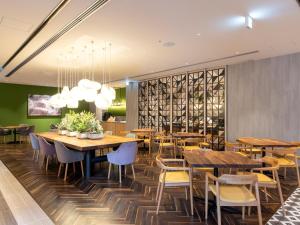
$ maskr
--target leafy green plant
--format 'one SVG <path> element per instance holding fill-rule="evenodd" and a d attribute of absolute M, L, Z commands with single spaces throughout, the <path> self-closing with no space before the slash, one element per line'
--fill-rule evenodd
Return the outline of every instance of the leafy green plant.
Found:
<path fill-rule="evenodd" d="M 95 120 L 92 121 L 91 126 L 90 132 L 93 133 L 98 133 L 102 134 L 103 132 L 103 127 L 101 125 L 100 121 L 95 119 Z"/>

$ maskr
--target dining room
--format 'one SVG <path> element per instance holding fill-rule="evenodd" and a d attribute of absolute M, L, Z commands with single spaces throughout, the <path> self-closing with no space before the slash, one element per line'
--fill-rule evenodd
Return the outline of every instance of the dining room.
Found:
<path fill-rule="evenodd" d="M 119 224 L 146 225 L 241 225 L 296 225 L 300 223 L 299 205 L 300 201 L 300 108 L 296 101 L 300 98 L 300 47 L 298 23 L 300 19 L 300 2 L 296 0 L 259 0 L 197 1 L 95 0 L 15 1 L 1 0 L 0 25 L 0 225 L 52 225 L 115 225 Z"/>

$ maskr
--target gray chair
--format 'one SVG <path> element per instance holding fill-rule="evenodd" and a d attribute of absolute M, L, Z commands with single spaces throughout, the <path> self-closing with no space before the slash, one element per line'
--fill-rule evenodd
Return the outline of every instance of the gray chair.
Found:
<path fill-rule="evenodd" d="M 35 135 L 37 134 L 31 133 L 29 135 L 30 138 L 33 151 L 33 160 L 36 160 L 34 159 L 38 160 L 40 147 L 39 144 L 38 137 Z"/>
<path fill-rule="evenodd" d="M 43 163 L 46 157 L 46 172 L 48 171 L 48 167 L 49 161 L 50 158 L 54 159 L 56 156 L 56 152 L 55 147 L 54 145 L 49 143 L 42 137 L 38 137 L 39 147 L 40 145 L 40 151 L 43 156 L 44 156 L 43 161 Z"/>
<path fill-rule="evenodd" d="M 58 162 L 59 160 L 60 164 L 58 174 L 58 178 L 60 175 L 62 164 L 66 164 L 65 171 L 64 180 L 66 181 L 67 176 L 68 166 L 69 163 L 73 163 L 73 171 L 75 174 L 75 162 L 80 162 L 81 168 L 82 177 L 84 177 L 83 164 L 84 157 L 84 153 L 82 152 L 71 150 L 66 147 L 63 143 L 56 141 L 54 142 L 57 154 Z"/>
<path fill-rule="evenodd" d="M 11 135 L 12 133 L 12 131 L 10 129 L 0 128 L 0 137 L 2 137 L 2 143 L 5 144 L 6 142 L 6 137 Z"/>

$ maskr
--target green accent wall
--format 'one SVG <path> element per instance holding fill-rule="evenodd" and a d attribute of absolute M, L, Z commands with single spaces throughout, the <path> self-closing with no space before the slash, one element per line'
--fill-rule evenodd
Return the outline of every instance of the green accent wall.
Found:
<path fill-rule="evenodd" d="M 22 123 L 24 124 L 35 125 L 36 132 L 48 131 L 50 124 L 54 124 L 58 123 L 61 119 L 61 117 L 27 117 L 27 101 L 28 95 L 32 94 L 47 95 L 52 95 L 57 92 L 57 88 L 53 87 L 36 86 L 28 85 L 11 84 L 5 83 L 0 83 L 0 125 L 16 125 Z M 79 107 L 76 111 L 89 110 L 89 104 L 85 102 L 80 102 Z M 63 115 L 67 110 L 67 109 L 63 110 Z"/>
<path fill-rule="evenodd" d="M 113 104 L 112 106 L 108 108 L 108 112 L 109 112 L 114 116 L 126 116 L 126 88 L 117 88 L 119 89 L 115 89 L 116 93 L 116 98 L 113 102 Z"/>

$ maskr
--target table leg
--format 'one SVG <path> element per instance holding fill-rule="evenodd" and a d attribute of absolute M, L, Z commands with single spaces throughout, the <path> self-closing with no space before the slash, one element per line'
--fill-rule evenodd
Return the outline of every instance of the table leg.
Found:
<path fill-rule="evenodd" d="M 86 179 L 89 179 L 91 175 L 91 152 L 89 151 L 87 151 L 85 156 L 86 160 L 85 171 L 85 175 Z"/>
<path fill-rule="evenodd" d="M 14 144 L 16 144 L 16 129 L 13 130 L 14 140 Z"/>

